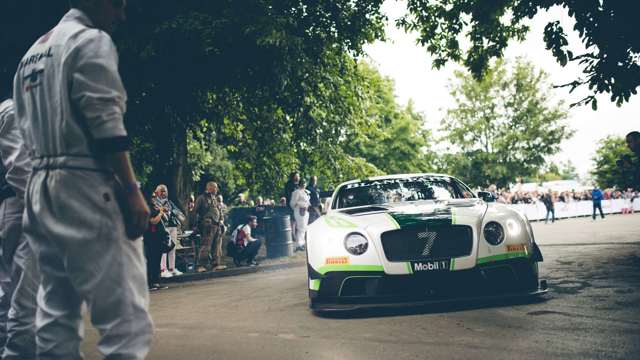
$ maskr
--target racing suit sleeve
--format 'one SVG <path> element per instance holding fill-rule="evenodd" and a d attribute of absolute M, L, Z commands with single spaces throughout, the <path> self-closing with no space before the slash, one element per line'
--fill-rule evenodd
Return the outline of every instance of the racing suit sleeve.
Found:
<path fill-rule="evenodd" d="M 0 157 L 6 170 L 6 178 L 7 182 L 19 198 L 24 198 L 26 184 L 31 171 L 31 163 L 20 129 L 17 124 L 12 101 L 7 99 L 0 107 Z"/>
<path fill-rule="evenodd" d="M 70 99 L 86 122 L 89 131 L 95 142 L 96 151 L 104 153 L 122 152 L 128 150 L 128 140 L 123 120 L 123 116 L 126 110 L 126 93 L 118 71 L 118 58 L 117 51 L 113 42 L 108 34 L 96 29 L 90 29 L 81 35 L 81 38 L 68 56 L 66 65 L 69 69 Z"/>

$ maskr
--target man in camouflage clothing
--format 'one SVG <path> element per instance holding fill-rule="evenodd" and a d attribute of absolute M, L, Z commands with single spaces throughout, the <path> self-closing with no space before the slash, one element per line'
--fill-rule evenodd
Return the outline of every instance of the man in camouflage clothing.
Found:
<path fill-rule="evenodd" d="M 209 251 L 215 248 L 215 252 L 213 255 L 214 261 L 217 265 L 213 270 L 223 270 L 227 267 L 222 264 L 222 254 L 221 245 L 213 241 L 221 242 L 221 238 L 220 234 L 223 228 L 223 214 L 216 198 L 218 187 L 217 183 L 213 182 L 208 182 L 206 186 L 206 191 L 196 199 L 195 208 L 198 229 L 201 236 L 201 243 L 196 255 L 197 272 L 202 272 L 206 271 L 205 265 L 208 261 Z"/>

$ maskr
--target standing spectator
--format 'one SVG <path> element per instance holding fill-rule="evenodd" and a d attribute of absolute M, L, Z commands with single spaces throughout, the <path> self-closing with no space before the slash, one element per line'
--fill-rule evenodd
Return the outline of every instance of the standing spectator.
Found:
<path fill-rule="evenodd" d="M 624 204 L 622 210 L 622 214 L 632 214 L 633 212 L 633 204 L 634 194 L 633 189 L 629 188 L 625 191 L 623 196 L 624 200 Z"/>
<path fill-rule="evenodd" d="M 187 220 L 188 224 L 184 224 L 183 229 L 193 229 L 196 227 L 197 223 L 196 215 L 195 210 L 195 198 L 193 194 L 194 193 L 191 193 L 187 201 Z"/>
<path fill-rule="evenodd" d="M 80 347 L 83 337 L 82 307 L 85 302 L 91 315 L 91 323 L 99 330 L 98 350 L 103 358 L 143 359 L 150 349 L 153 329 L 148 310 L 148 299 L 142 243 L 139 239 L 147 227 L 150 211 L 139 189 L 129 157 L 127 133 L 123 121 L 126 105 L 126 93 L 118 71 L 118 54 L 110 35 L 119 22 L 124 21 L 126 1 L 98 0 L 70 0 L 71 8 L 55 27 L 36 41 L 27 52 L 19 66 L 14 81 L 14 97 L 17 121 L 27 133 L 27 145 L 35 160 L 26 192 L 24 230 L 37 255 L 41 278 L 39 290 L 36 337 L 38 357 L 42 359 L 82 359 Z M 116 202 L 116 192 L 121 195 L 120 208 Z"/>
<path fill-rule="evenodd" d="M 551 213 L 552 219 L 552 223 L 556 222 L 555 221 L 555 215 L 554 198 L 551 190 L 549 190 L 547 194 L 543 195 L 542 202 L 544 203 L 546 210 L 545 224 L 549 223 L 548 222 L 549 216 Z"/>
<path fill-rule="evenodd" d="M 212 253 L 213 268 L 216 270 L 222 270 L 226 269 L 226 265 L 222 264 L 223 259 L 222 252 L 222 245 L 227 228 L 226 222 L 227 218 L 228 206 L 222 201 L 224 200 L 222 194 L 217 194 L 216 198 L 219 209 L 221 215 L 219 232 L 218 230 L 216 236 L 212 242 L 210 255 Z"/>
<path fill-rule="evenodd" d="M 228 206 L 224 203 L 224 199 L 221 193 L 216 196 L 216 199 L 218 202 L 220 208 L 224 215 L 226 216 L 228 210 Z"/>
<path fill-rule="evenodd" d="M 491 184 L 488 188 L 488 192 L 491 194 L 495 201 L 496 200 L 500 197 L 499 196 L 497 192 L 497 187 L 495 184 Z"/>
<path fill-rule="evenodd" d="M 240 193 L 239 195 L 238 193 L 238 197 L 235 203 L 236 206 L 240 207 L 244 207 L 249 206 L 249 205 L 244 193 Z"/>
<path fill-rule="evenodd" d="M 259 265 L 255 260 L 255 258 L 258 253 L 262 243 L 260 240 L 252 236 L 252 229 L 254 229 L 258 226 L 257 217 L 250 214 L 244 224 L 239 225 L 233 233 L 228 245 L 227 251 L 229 255 L 233 257 L 234 264 L 237 266 L 241 266 L 241 262 L 246 259 L 248 266 L 255 266 Z"/>
<path fill-rule="evenodd" d="M 195 210 L 197 218 L 197 224 L 199 232 L 201 236 L 201 243 L 196 255 L 197 272 L 205 272 L 213 242 L 217 238 L 223 224 L 222 214 L 216 196 L 218 192 L 218 185 L 214 182 L 208 182 L 206 185 L 206 191 L 196 199 Z M 217 252 L 218 246 L 215 246 L 216 251 L 215 255 L 217 266 L 213 269 L 218 270 L 222 270 L 227 267 L 222 265 L 221 252 Z"/>
<path fill-rule="evenodd" d="M 309 195 L 307 190 L 305 188 L 306 182 L 302 179 L 299 181 L 297 190 L 292 193 L 290 202 L 290 206 L 293 210 L 295 221 L 295 237 L 297 244 L 296 251 L 304 251 L 306 242 L 305 238 L 309 215 L 308 209 L 310 205 Z"/>
<path fill-rule="evenodd" d="M 322 207 L 318 190 L 317 185 L 317 176 L 311 176 L 310 183 L 307 188 L 310 197 L 309 218 L 309 224 L 313 223 L 317 219 L 321 216 Z"/>
<path fill-rule="evenodd" d="M 161 266 L 160 264 L 162 256 L 162 237 L 166 235 L 166 231 L 162 222 L 162 217 L 165 216 L 165 209 L 156 207 L 154 206 L 156 194 L 154 192 L 150 204 L 151 212 L 148 227 L 143 236 L 144 250 L 146 261 L 148 287 L 150 291 L 157 290 L 163 288 L 159 283 Z"/>
<path fill-rule="evenodd" d="M 592 191 L 592 196 L 593 210 L 592 219 L 595 220 L 596 218 L 596 209 L 598 209 L 600 213 L 601 218 L 604 219 L 604 216 L 602 208 L 601 201 L 602 201 L 604 196 L 602 191 L 599 188 L 595 187 Z"/>
<path fill-rule="evenodd" d="M 168 198 L 168 190 L 165 184 L 161 184 L 156 187 L 155 193 L 155 197 L 153 198 L 152 205 L 155 209 L 162 210 L 163 215 L 161 219 L 162 224 L 169 235 L 172 242 L 177 245 L 170 251 L 162 256 L 160 263 L 162 279 L 183 274 L 175 267 L 176 253 L 176 249 L 179 243 L 177 238 L 178 232 L 178 228 L 180 221 L 178 216 L 181 212 L 177 206 Z"/>
<path fill-rule="evenodd" d="M 290 218 L 291 226 L 292 230 L 296 228 L 295 221 L 296 218 L 293 210 L 290 205 L 292 193 L 298 188 L 298 184 L 300 180 L 300 174 L 296 171 L 290 173 L 288 180 L 285 185 L 284 192 L 283 196 L 286 198 L 284 206 L 288 207 Z M 293 230 L 292 235 L 294 242 L 296 242 L 296 234 Z"/>

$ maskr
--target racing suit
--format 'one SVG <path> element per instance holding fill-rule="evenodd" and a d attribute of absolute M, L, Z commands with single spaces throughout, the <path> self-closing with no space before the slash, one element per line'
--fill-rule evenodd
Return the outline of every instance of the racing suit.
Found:
<path fill-rule="evenodd" d="M 3 295 L 0 303 L 2 307 L 0 327 L 6 332 L 6 338 L 3 344 L 2 353 L 3 359 L 35 359 L 35 332 L 36 294 L 40 280 L 33 252 L 22 232 L 22 217 L 24 209 L 24 195 L 27 182 L 31 169 L 31 163 L 26 151 L 19 128 L 16 123 L 14 113 L 13 101 L 8 100 L 0 104 L 0 159 L 5 170 L 4 179 L 15 195 L 5 198 L 0 205 L 0 238 L 2 242 L 2 267 L 7 276 L 0 282 Z"/>
<path fill-rule="evenodd" d="M 107 163 L 105 154 L 127 151 L 128 141 L 123 122 L 126 94 L 117 69 L 118 57 L 115 46 L 108 34 L 95 28 L 86 14 L 77 9 L 71 9 L 52 30 L 36 41 L 19 64 L 14 83 L 14 97 L 18 122 L 22 125 L 34 168 L 25 195 L 24 232 L 33 246 L 41 273 L 36 322 L 37 353 L 40 359 L 79 359 L 83 334 L 81 307 L 86 302 L 93 325 L 99 330 L 98 351 L 107 358 L 142 359 L 148 354 L 152 337 L 152 324 L 148 311 L 148 293 L 141 239 L 132 241 L 127 238 L 122 212 L 116 201 L 116 177 Z"/>

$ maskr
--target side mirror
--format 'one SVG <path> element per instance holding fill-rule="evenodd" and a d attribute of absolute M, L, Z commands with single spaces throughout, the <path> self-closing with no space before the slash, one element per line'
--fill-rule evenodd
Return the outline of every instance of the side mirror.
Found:
<path fill-rule="evenodd" d="M 479 198 L 486 202 L 495 202 L 496 200 L 496 198 L 489 192 L 483 191 L 479 191 L 477 194 Z"/>

